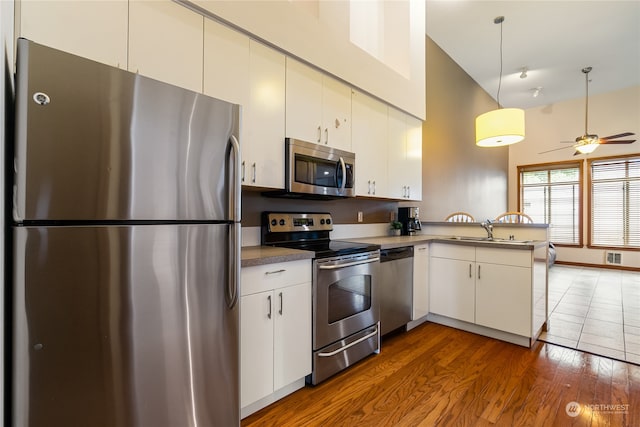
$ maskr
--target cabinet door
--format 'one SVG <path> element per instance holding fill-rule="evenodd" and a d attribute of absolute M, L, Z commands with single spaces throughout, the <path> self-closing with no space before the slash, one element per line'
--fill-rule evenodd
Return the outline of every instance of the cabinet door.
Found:
<path fill-rule="evenodd" d="M 220 24 L 210 19 L 204 19 L 204 69 L 203 90 L 205 94 L 220 99 L 245 106 L 249 103 L 249 38 L 245 35 Z"/>
<path fill-rule="evenodd" d="M 274 338 L 273 334 L 274 316 L 273 291 L 243 296 L 240 300 L 241 308 L 240 312 L 241 348 L 241 407 L 244 407 L 272 393 L 273 389 L 273 346 Z"/>
<path fill-rule="evenodd" d="M 406 153 L 407 127 L 404 114 L 394 108 L 389 108 L 388 121 L 388 142 L 387 144 L 389 192 L 390 197 L 398 199 L 408 199 L 408 194 L 407 188 L 408 184 L 407 158 Z"/>
<path fill-rule="evenodd" d="M 408 199 L 418 201 L 422 200 L 422 121 L 411 116 L 405 114 L 407 126 L 406 141 L 406 167 L 405 167 L 407 191 Z"/>
<path fill-rule="evenodd" d="M 317 71 L 289 57 L 286 60 L 286 136 L 314 143 L 324 143 L 322 125 L 322 75 Z"/>
<path fill-rule="evenodd" d="M 475 319 L 475 283 L 474 276 L 475 262 L 444 258 L 430 257 L 430 278 L 429 301 L 430 312 L 448 317 L 473 323 Z"/>
<path fill-rule="evenodd" d="M 351 136 L 351 88 L 345 84 L 327 75 L 323 76 L 322 99 L 322 142 L 332 147 L 347 151 L 352 151 Z"/>
<path fill-rule="evenodd" d="M 390 107 L 389 115 L 388 161 L 389 193 L 391 197 L 399 199 L 422 200 L 422 122 L 403 112 Z"/>
<path fill-rule="evenodd" d="M 16 2 L 16 34 L 35 42 L 113 66 L 126 69 L 127 65 L 128 3 L 126 0 L 118 1 L 24 1 Z"/>
<path fill-rule="evenodd" d="M 311 357 L 312 353 L 311 344 L 311 283 L 307 283 L 275 290 L 274 309 L 275 324 L 274 355 L 274 391 L 311 373 Z"/>
<path fill-rule="evenodd" d="M 132 0 L 129 3 L 129 54 L 128 69 L 146 76 L 198 92 L 202 92 L 203 48 L 203 33 L 204 17 L 170 0 L 154 1 Z"/>
<path fill-rule="evenodd" d="M 356 155 L 356 195 L 370 197 L 387 197 L 387 106 L 381 102 L 360 92 L 354 91 L 352 95 L 352 148 Z"/>
<path fill-rule="evenodd" d="M 523 336 L 530 337 L 532 333 L 531 294 L 531 268 L 484 263 L 478 263 L 476 269 L 476 323 L 485 326 Z"/>
<path fill-rule="evenodd" d="M 428 245 L 419 245 L 414 247 L 413 274 L 413 299 L 412 320 L 415 320 L 424 316 L 429 313 L 429 303 L 428 298 L 429 294 L 428 283 Z"/>
<path fill-rule="evenodd" d="M 243 111 L 243 116 L 247 123 L 245 137 L 241 147 L 243 168 L 243 185 L 283 189 L 284 185 L 284 150 L 285 128 L 285 56 L 253 40 L 250 40 L 250 59 L 249 78 L 250 98 L 249 105 Z"/>

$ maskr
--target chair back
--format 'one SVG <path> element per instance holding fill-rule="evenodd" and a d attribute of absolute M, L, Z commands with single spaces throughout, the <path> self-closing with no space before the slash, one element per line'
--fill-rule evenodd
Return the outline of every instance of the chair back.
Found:
<path fill-rule="evenodd" d="M 526 214 L 521 212 L 506 212 L 495 218 L 495 222 L 510 223 L 533 223 L 532 218 Z"/>
<path fill-rule="evenodd" d="M 470 214 L 465 212 L 459 211 L 460 212 L 455 212 L 447 216 L 445 219 L 446 222 L 475 222 L 475 218 Z"/>

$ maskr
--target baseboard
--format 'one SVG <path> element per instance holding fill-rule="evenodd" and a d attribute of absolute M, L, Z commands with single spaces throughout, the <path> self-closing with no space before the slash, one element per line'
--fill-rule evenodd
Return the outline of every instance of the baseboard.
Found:
<path fill-rule="evenodd" d="M 606 264 L 593 264 L 576 262 L 566 261 L 556 261 L 555 264 L 559 265 L 563 265 L 580 267 L 599 268 L 615 270 L 620 270 L 629 271 L 640 272 L 640 268 L 636 267 L 623 266 Z"/>

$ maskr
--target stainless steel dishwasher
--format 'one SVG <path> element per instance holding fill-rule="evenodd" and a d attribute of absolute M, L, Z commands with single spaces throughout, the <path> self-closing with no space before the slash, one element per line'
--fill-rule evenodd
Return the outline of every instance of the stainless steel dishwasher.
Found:
<path fill-rule="evenodd" d="M 380 312 L 380 326 L 382 335 L 404 326 L 411 321 L 413 288 L 413 246 L 380 250 L 380 276 L 378 289 Z"/>

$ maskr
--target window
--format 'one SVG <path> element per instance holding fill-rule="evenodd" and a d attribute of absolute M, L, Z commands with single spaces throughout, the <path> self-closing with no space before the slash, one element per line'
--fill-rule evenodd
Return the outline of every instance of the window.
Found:
<path fill-rule="evenodd" d="M 636 155 L 622 158 L 589 160 L 590 182 L 590 246 L 596 246 L 630 248 L 640 249 L 640 156 Z"/>
<path fill-rule="evenodd" d="M 519 209 L 530 216 L 535 223 L 550 223 L 550 241 L 556 244 L 575 245 L 581 245 L 581 186 L 582 162 L 571 162 L 541 165 L 519 166 Z"/>

